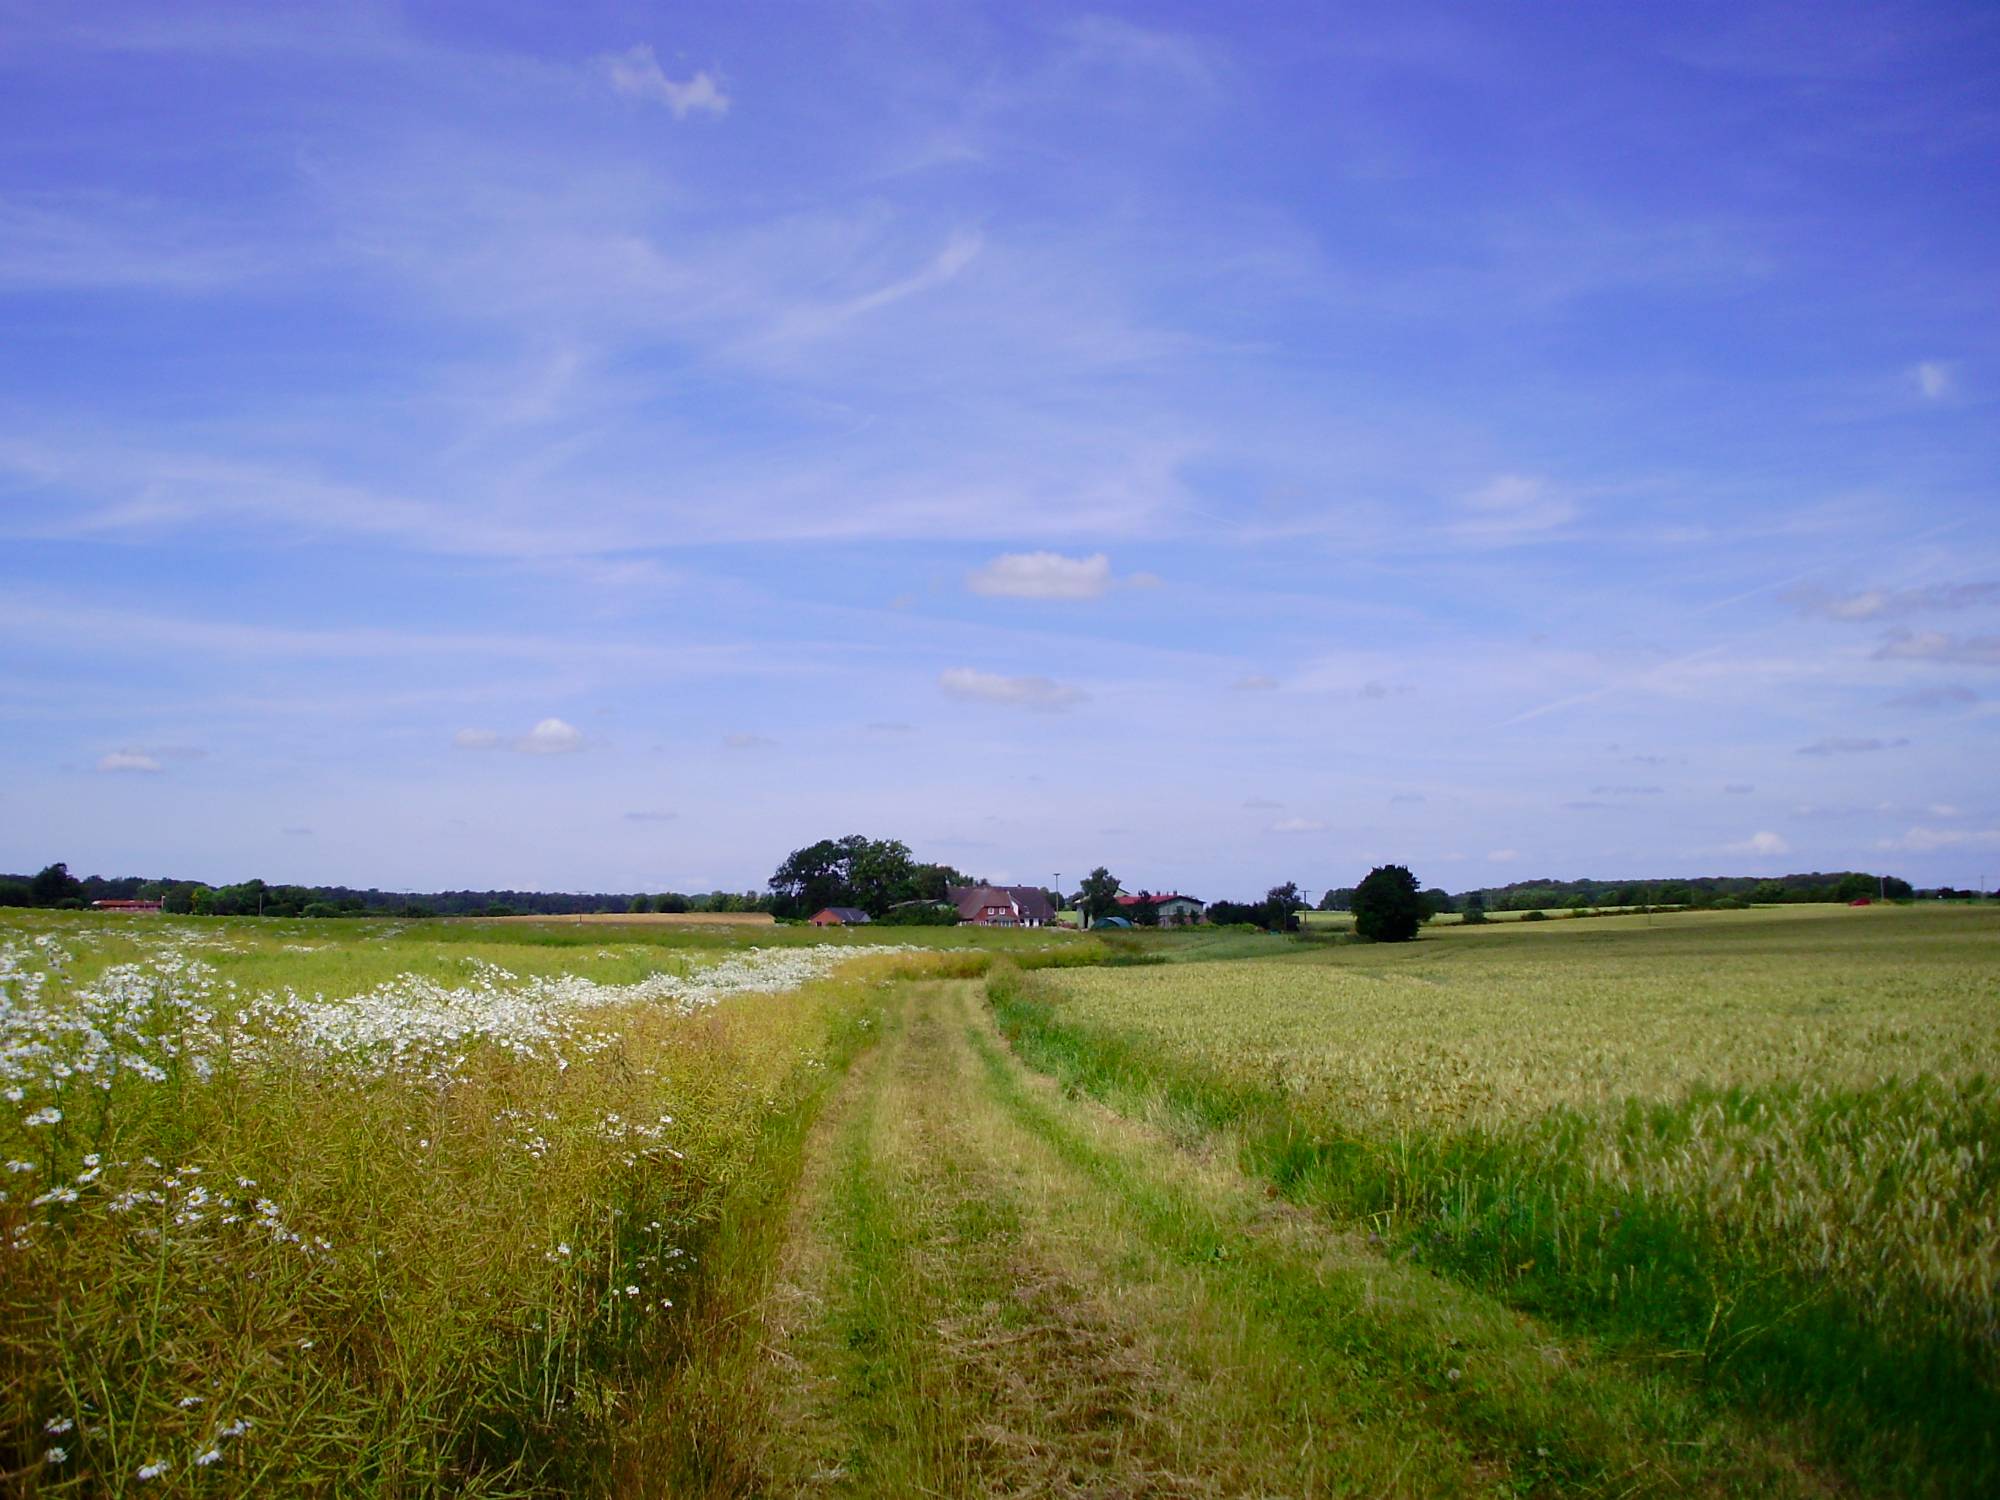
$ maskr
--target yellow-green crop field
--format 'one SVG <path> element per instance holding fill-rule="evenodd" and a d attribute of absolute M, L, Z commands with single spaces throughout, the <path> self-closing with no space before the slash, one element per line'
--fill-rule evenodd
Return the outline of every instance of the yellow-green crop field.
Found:
<path fill-rule="evenodd" d="M 681 1323 L 703 1242 L 759 1173 L 763 1139 L 805 1110 L 833 1060 L 863 1038 L 873 992 L 914 955 L 864 943 L 754 947 L 755 931 L 708 939 L 668 930 L 625 941 L 612 929 L 13 916 L 0 929 L 0 1485 L 40 1493 L 513 1493 L 603 1486 L 653 1382 L 687 1338 Z"/>
<path fill-rule="evenodd" d="M 1865 1448 L 1891 1423 L 1927 1423 L 1932 1458 L 1990 1461 L 2000 1376 L 2000 911 L 1874 907 L 1658 916 L 1448 930 L 1408 945 L 1341 945 L 1273 960 L 1031 975 L 1008 989 L 1002 1012 L 1025 1055 L 1126 1106 L 1233 1134 L 1246 1161 L 1294 1196 L 1350 1218 L 1395 1253 L 1501 1291 L 1522 1307 L 1640 1340 L 1750 1399 L 1817 1411 Z"/>

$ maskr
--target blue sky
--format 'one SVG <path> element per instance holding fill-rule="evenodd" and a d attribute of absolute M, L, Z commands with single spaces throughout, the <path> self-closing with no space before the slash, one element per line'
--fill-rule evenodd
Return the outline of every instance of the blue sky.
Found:
<path fill-rule="evenodd" d="M 1318 890 L 1393 858 L 1452 890 L 1522 878 L 1888 867 L 1922 883 L 2000 881 L 2000 406 L 2000 14 L 1987 5 L 969 6 L 925 2 L 817 6 L 0 6 L 0 866 L 424 887 L 746 888 L 811 839 L 862 830 L 997 879 L 1070 881 L 1100 862 L 1138 885 L 1241 897 L 1288 878 Z"/>

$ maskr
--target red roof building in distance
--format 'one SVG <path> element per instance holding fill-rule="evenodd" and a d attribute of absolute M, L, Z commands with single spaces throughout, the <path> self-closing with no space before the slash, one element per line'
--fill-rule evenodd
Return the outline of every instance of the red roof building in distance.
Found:
<path fill-rule="evenodd" d="M 162 909 L 162 902 L 158 900 L 114 899 L 104 899 L 91 902 L 92 909 L 98 911 L 132 913 L 159 913 Z"/>
<path fill-rule="evenodd" d="M 829 906 L 812 915 L 808 920 L 809 924 L 817 926 L 858 925 L 870 923 L 872 919 L 866 911 L 851 907 Z"/>
<path fill-rule="evenodd" d="M 961 922 L 975 925 L 1036 927 L 1053 923 L 1056 914 L 1045 893 L 1034 887 L 971 886 L 947 888 L 946 898 L 957 910 Z"/>

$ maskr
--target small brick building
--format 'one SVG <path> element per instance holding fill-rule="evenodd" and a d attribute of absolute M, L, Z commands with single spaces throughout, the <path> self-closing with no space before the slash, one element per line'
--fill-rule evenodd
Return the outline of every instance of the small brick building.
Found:
<path fill-rule="evenodd" d="M 808 918 L 809 924 L 822 927 L 867 924 L 873 920 L 866 911 L 851 907 L 828 906 Z"/>

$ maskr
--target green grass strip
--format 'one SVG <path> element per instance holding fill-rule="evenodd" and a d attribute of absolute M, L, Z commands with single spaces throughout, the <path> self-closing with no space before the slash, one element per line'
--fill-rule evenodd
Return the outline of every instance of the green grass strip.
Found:
<path fill-rule="evenodd" d="M 1986 1360 L 1951 1332 L 1905 1323 L 1891 1332 L 1832 1288 L 1783 1273 L 1665 1202 L 1594 1181 L 1545 1142 L 1535 1152 L 1500 1134 L 1367 1136 L 1306 1118 L 1276 1090 L 1224 1077 L 1118 1034 L 1066 1024 L 1017 972 L 1001 965 L 988 978 L 988 996 L 1002 1032 L 1027 1064 L 1127 1114 L 1160 1107 L 1191 1133 L 1227 1132 L 1239 1143 L 1241 1164 L 1296 1202 L 1379 1231 L 1386 1251 L 1467 1283 L 1560 1327 L 1605 1336 L 1637 1356 L 1653 1349 L 1666 1369 L 1739 1408 L 1808 1422 L 1849 1478 L 1888 1493 L 1968 1494 L 2000 1492 L 2000 1408 Z M 1550 1133 L 1573 1127 L 1558 1116 L 1544 1127 Z M 1671 1129 L 1670 1121 L 1640 1122 L 1643 1129 Z"/>

